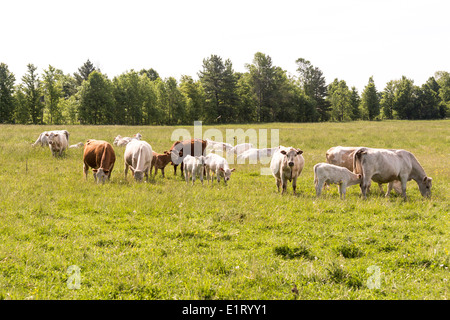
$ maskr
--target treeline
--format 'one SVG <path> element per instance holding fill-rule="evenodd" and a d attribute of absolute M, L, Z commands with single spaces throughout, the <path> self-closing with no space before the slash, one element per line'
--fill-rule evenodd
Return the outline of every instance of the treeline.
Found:
<path fill-rule="evenodd" d="M 297 60 L 297 76 L 289 76 L 285 70 L 273 65 L 271 57 L 258 51 L 251 64 L 246 65 L 246 73 L 235 72 L 229 59 L 224 61 L 221 57 L 214 55 L 204 59 L 202 69 L 198 73 L 198 81 L 189 76 L 182 76 L 179 82 L 173 77 L 162 79 L 155 69 L 132 70 L 110 79 L 88 60 L 72 76 L 50 65 L 39 75 L 36 66 L 29 64 L 26 73 L 19 84 L 5 62 L 0 64 L 0 123 L 33 124 L 106 124 L 129 125 L 162 125 L 191 124 L 196 120 L 202 120 L 205 124 L 224 123 L 288 122 L 344 121 L 359 120 L 400 119 L 439 119 L 448 117 L 450 108 L 450 73 L 439 70 L 421 86 L 414 85 L 414 81 L 406 77 L 388 82 L 383 91 L 378 91 L 371 76 L 361 95 L 354 86 L 349 88 L 345 81 L 337 79 L 327 84 L 322 71 L 303 58 Z"/>

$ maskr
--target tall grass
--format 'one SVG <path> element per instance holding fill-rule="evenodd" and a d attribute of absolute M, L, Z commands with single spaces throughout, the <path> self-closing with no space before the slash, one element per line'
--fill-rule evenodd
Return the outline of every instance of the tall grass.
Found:
<path fill-rule="evenodd" d="M 277 191 L 274 177 L 259 174 L 262 165 L 237 164 L 228 186 L 196 182 L 194 186 L 188 185 L 179 174 L 174 176 L 172 167 L 167 167 L 165 180 L 160 175 L 148 182 L 139 184 L 123 174 L 123 148 L 115 147 L 117 159 L 110 184 L 95 185 L 91 172 L 85 182 L 82 172 L 82 149 L 70 149 L 62 159 L 53 158 L 49 149 L 30 146 L 40 132 L 59 127 L 39 126 L 0 126 L 0 299 L 295 299 L 291 289 L 296 284 L 299 299 L 449 299 L 449 213 L 450 169 L 449 152 L 450 122 L 446 120 L 298 124 L 274 124 L 217 126 L 224 134 L 230 128 L 280 129 L 280 145 L 299 147 L 304 151 L 305 167 L 297 183 L 298 196 L 293 195 L 290 183 L 287 194 L 281 196 Z M 394 194 L 388 199 L 373 191 L 366 200 L 361 200 L 358 186 L 348 188 L 346 200 L 342 201 L 334 186 L 319 198 L 315 196 L 312 167 L 325 159 L 325 150 L 334 145 L 403 148 L 414 153 L 433 182 L 431 199 L 422 198 L 414 181 L 407 183 L 408 202 Z M 112 141 L 117 134 L 130 135 L 138 132 L 160 153 L 172 145 L 170 138 L 175 127 L 75 126 L 66 126 L 72 144 L 91 138 Z M 72 264 L 80 267 L 81 289 L 71 289 L 67 286 L 71 276 L 67 271 Z M 377 289 L 367 285 L 374 275 L 370 266 L 379 267 L 380 285 Z"/>

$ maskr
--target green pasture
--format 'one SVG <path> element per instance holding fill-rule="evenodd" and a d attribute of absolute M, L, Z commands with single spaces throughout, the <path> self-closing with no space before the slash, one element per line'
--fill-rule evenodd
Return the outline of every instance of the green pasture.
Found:
<path fill-rule="evenodd" d="M 164 180 L 160 173 L 147 183 L 136 183 L 130 175 L 124 180 L 123 147 L 115 147 L 117 160 L 109 184 L 96 185 L 90 171 L 87 182 L 83 177 L 81 149 L 69 149 L 63 158 L 53 158 L 49 149 L 30 146 L 43 130 L 66 129 L 70 132 L 70 145 L 91 138 L 112 141 L 116 135 L 129 136 L 139 132 L 155 151 L 161 153 L 172 145 L 171 136 L 175 129 L 188 129 L 193 135 L 193 127 L 147 126 L 34 126 L 0 125 L 0 299 L 341 299 L 450 299 L 450 292 L 450 204 L 450 120 L 436 121 L 402 121 L 327 123 L 277 123 L 253 125 L 203 126 L 203 130 L 219 129 L 225 137 L 227 129 L 270 129 L 279 129 L 279 144 L 303 149 L 305 167 L 297 183 L 297 195 L 293 195 L 291 183 L 285 195 L 277 193 L 275 179 L 269 175 L 260 175 L 262 164 L 233 164 L 236 169 L 227 186 L 222 183 L 187 185 L 179 172 L 175 177 L 169 164 Z M 316 199 L 312 171 L 314 164 L 325 161 L 325 150 L 336 145 L 407 149 L 413 153 L 433 180 L 431 199 L 423 199 L 415 182 L 407 182 L 408 201 L 393 193 L 386 199 L 374 187 L 367 200 L 361 200 L 359 186 L 348 187 L 346 200 L 340 200 L 336 185 Z M 298 294 L 291 291 L 295 284 Z"/>

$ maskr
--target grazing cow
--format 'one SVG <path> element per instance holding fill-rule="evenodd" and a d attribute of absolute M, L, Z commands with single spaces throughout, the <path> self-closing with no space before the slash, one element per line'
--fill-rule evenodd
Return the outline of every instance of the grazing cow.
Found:
<path fill-rule="evenodd" d="M 292 181 L 293 193 L 296 194 L 296 182 L 298 177 L 301 173 L 303 169 L 304 165 L 304 159 L 302 155 L 303 151 L 292 147 L 285 147 L 281 146 L 274 154 L 271 161 L 270 166 L 273 175 L 276 179 L 277 188 L 279 193 L 280 189 L 280 186 L 282 186 L 282 194 L 286 192 L 287 186 L 287 181 Z"/>
<path fill-rule="evenodd" d="M 116 159 L 114 150 L 111 144 L 105 141 L 99 140 L 89 139 L 86 143 L 84 147 L 83 162 L 83 167 L 84 173 L 86 180 L 89 167 L 93 168 L 93 172 L 94 178 L 97 183 L 104 183 L 106 179 L 110 180 L 111 175 L 114 165 Z"/>
<path fill-rule="evenodd" d="M 130 141 L 134 139 L 139 140 L 141 140 L 142 135 L 139 132 L 132 137 L 123 137 L 120 135 L 116 136 L 116 137 L 114 140 L 113 144 L 117 146 L 126 146 Z"/>
<path fill-rule="evenodd" d="M 164 153 L 162 154 L 157 153 L 153 151 L 152 164 L 151 162 L 150 174 L 152 173 L 153 167 L 155 167 L 155 171 L 154 175 L 155 177 L 159 168 L 162 172 L 162 176 L 165 177 L 164 172 L 164 168 L 165 168 L 167 164 L 171 162 L 171 153 L 168 151 L 164 151 Z"/>
<path fill-rule="evenodd" d="M 41 147 L 48 146 L 48 138 L 50 133 L 58 134 L 62 134 L 66 136 L 67 143 L 69 140 L 69 132 L 66 130 L 54 130 L 52 131 L 45 131 L 41 133 L 37 139 L 32 145 L 34 148 L 36 145 L 40 145 Z"/>
<path fill-rule="evenodd" d="M 208 141 L 204 140 L 195 138 L 196 139 L 189 139 L 181 141 L 176 141 L 170 149 L 172 165 L 174 166 L 174 175 L 176 175 L 176 170 L 178 165 L 182 164 L 184 157 L 188 155 L 195 156 L 199 156 L 203 155 Z M 183 166 L 181 166 L 181 174 L 183 177 Z"/>
<path fill-rule="evenodd" d="M 361 183 L 361 174 L 356 174 L 347 169 L 347 168 L 327 163 L 318 163 L 313 167 L 314 175 L 314 180 L 316 192 L 316 196 L 320 196 L 324 183 L 331 184 L 337 184 L 339 189 L 340 197 L 341 199 L 345 199 L 346 191 L 346 187 Z"/>
<path fill-rule="evenodd" d="M 326 159 L 328 163 L 339 166 L 344 167 L 353 172 L 353 157 L 354 153 L 359 147 L 348 147 L 336 146 L 331 148 L 327 150 L 326 155 Z M 401 184 L 399 181 L 395 181 L 393 185 L 394 190 L 401 195 Z M 383 188 L 381 182 L 378 185 L 381 193 L 383 194 Z M 370 185 L 369 188 L 370 190 Z"/>
<path fill-rule="evenodd" d="M 127 145 L 124 154 L 124 166 L 125 164 L 124 172 L 125 180 L 127 177 L 128 169 L 130 168 L 134 177 L 137 182 L 141 182 L 145 174 L 146 181 L 148 181 L 148 173 L 151 167 L 152 160 L 153 154 L 152 147 L 145 141 L 133 139 Z"/>
<path fill-rule="evenodd" d="M 239 155 L 248 150 L 253 148 L 253 144 L 249 143 L 243 143 L 235 146 L 228 151 L 229 154 L 232 154 Z"/>
<path fill-rule="evenodd" d="M 252 161 L 255 163 L 263 158 L 271 158 L 274 153 L 280 148 L 278 147 L 274 148 L 264 148 L 260 149 L 252 148 L 245 151 L 237 156 L 237 161 L 238 159 L 239 163 L 244 163 L 246 159 L 247 160 Z"/>
<path fill-rule="evenodd" d="M 183 164 L 186 183 L 190 182 L 189 181 L 189 176 L 191 176 L 192 180 L 192 185 L 194 185 L 195 180 L 197 176 L 200 178 L 202 185 L 203 183 L 203 176 L 205 164 L 205 156 L 193 156 L 187 155 L 183 160 Z"/>
<path fill-rule="evenodd" d="M 85 145 L 81 142 L 78 143 L 73 145 L 68 146 L 70 147 L 68 148 L 80 148 L 84 146 Z"/>
<path fill-rule="evenodd" d="M 230 181 L 231 173 L 235 171 L 235 168 L 231 169 L 229 167 L 227 160 L 219 155 L 213 153 L 209 153 L 205 158 L 205 165 L 207 180 L 211 177 L 211 183 L 213 183 L 214 175 L 216 175 L 218 183 L 220 183 L 220 178 L 223 177 L 225 185 L 227 185 L 227 181 Z"/>
<path fill-rule="evenodd" d="M 366 199 L 367 190 L 371 180 L 379 183 L 389 183 L 387 192 L 385 196 L 388 197 L 393 186 L 395 180 L 401 181 L 402 197 L 407 201 L 406 190 L 406 185 L 408 180 L 415 180 L 423 197 L 431 196 L 432 178 L 428 177 L 420 164 L 416 158 L 411 152 L 401 149 L 385 149 L 367 148 L 363 147 L 356 150 L 354 156 L 354 173 L 362 174 L 362 181 L 360 186 L 363 197 Z"/>
<path fill-rule="evenodd" d="M 53 156 L 56 157 L 57 155 L 62 156 L 63 152 L 68 148 L 68 142 L 66 134 L 57 133 L 53 132 L 47 133 L 46 136 L 48 140 L 48 144 Z"/>
<path fill-rule="evenodd" d="M 233 147 L 231 144 L 227 143 L 219 142 L 208 139 L 206 139 L 207 143 L 206 149 L 206 153 L 210 153 L 213 149 L 215 154 L 218 151 L 222 153 L 224 155 L 232 149 Z"/>

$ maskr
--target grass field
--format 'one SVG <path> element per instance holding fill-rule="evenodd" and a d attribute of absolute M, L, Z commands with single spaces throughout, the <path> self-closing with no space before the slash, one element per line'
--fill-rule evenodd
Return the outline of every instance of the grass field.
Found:
<path fill-rule="evenodd" d="M 172 166 L 167 166 L 165 180 L 160 174 L 146 183 L 137 184 L 130 175 L 126 181 L 123 175 L 123 148 L 115 147 L 117 159 L 110 184 L 96 185 L 90 172 L 86 182 L 82 173 L 82 149 L 70 149 L 62 159 L 53 158 L 49 149 L 30 146 L 42 131 L 64 128 L 70 131 L 70 144 L 92 138 L 112 141 L 117 134 L 128 136 L 138 132 L 160 153 L 172 145 L 171 137 L 174 127 L 74 126 L 0 126 L 0 299 L 450 299 L 450 292 L 450 218 L 450 120 L 437 121 L 399 121 L 299 124 L 273 124 L 217 126 L 223 133 L 230 128 L 279 129 L 279 144 L 301 148 L 304 152 L 305 167 L 297 183 L 297 195 L 293 195 L 291 184 L 284 196 L 278 194 L 274 177 L 260 174 L 261 164 L 237 164 L 228 186 L 204 184 L 187 185 L 179 174 L 174 177 Z M 433 180 L 432 199 L 423 199 L 414 180 L 407 183 L 408 202 L 394 194 L 386 199 L 373 190 L 366 200 L 361 200 L 359 186 L 349 187 L 346 200 L 340 200 L 335 185 L 318 199 L 315 195 L 312 167 L 319 162 L 324 162 L 326 149 L 335 145 L 406 149 L 413 153 Z M 71 271 L 70 266 L 76 266 L 78 273 Z M 296 284 L 298 295 L 291 291 Z"/>

